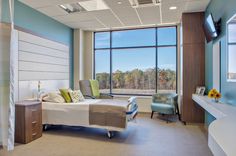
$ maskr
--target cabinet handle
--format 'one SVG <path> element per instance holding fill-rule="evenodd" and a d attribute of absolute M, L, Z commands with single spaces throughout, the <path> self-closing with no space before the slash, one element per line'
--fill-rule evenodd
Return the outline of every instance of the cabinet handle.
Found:
<path fill-rule="evenodd" d="M 32 124 L 36 124 L 37 122 L 38 121 L 33 121 Z"/>
<path fill-rule="evenodd" d="M 36 112 L 38 110 L 36 109 L 31 109 L 32 112 Z"/>
<path fill-rule="evenodd" d="M 32 136 L 36 136 L 37 134 L 38 133 L 33 133 Z"/>

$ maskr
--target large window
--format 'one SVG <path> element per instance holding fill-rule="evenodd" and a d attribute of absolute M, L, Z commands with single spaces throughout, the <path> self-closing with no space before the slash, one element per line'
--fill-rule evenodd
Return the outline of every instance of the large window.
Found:
<path fill-rule="evenodd" d="M 233 22 L 229 23 L 228 26 L 228 67 L 227 80 L 230 81 L 234 81 L 235 83 L 236 79 L 236 60 L 235 62 L 236 55 L 236 51 L 235 53 L 236 49 L 236 24 L 234 20 Z"/>
<path fill-rule="evenodd" d="M 159 28 L 151 28 L 128 30 L 124 30 L 104 32 L 95 32 L 94 37 L 94 76 L 99 81 L 101 92 L 105 93 L 120 94 L 150 95 L 159 92 L 176 92 L 176 62 L 177 52 L 176 27 L 163 27 Z"/>

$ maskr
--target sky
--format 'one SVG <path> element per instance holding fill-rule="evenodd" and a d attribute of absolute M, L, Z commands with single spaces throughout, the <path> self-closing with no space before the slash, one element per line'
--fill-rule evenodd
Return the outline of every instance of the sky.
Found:
<path fill-rule="evenodd" d="M 169 27 L 165 28 L 157 28 L 157 36 L 156 35 L 156 28 L 142 29 L 133 30 L 125 31 L 112 31 L 112 47 L 117 48 L 140 46 L 156 46 L 156 37 L 157 37 L 158 45 L 162 46 L 163 45 L 176 45 L 176 31 L 175 27 Z M 134 48 L 130 49 L 112 49 L 112 68 L 113 72 L 117 70 L 126 71 L 130 71 L 137 68 L 143 70 L 150 68 L 155 68 L 156 48 Z M 161 47 L 157 49 L 158 51 L 158 68 L 176 70 L 176 46 L 170 47 Z M 95 67 L 96 73 L 105 72 L 109 73 L 110 69 L 110 50 L 95 50 Z M 110 48 L 110 32 L 104 32 L 102 33 L 95 33 L 95 48 Z"/>

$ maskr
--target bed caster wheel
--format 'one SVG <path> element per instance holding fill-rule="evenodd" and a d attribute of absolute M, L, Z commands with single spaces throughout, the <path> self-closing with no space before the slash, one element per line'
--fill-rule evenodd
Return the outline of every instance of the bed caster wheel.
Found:
<path fill-rule="evenodd" d="M 113 132 L 111 131 L 107 131 L 107 135 L 110 140 L 113 136 Z"/>
<path fill-rule="evenodd" d="M 43 125 L 43 131 L 46 131 L 48 129 L 48 125 Z"/>

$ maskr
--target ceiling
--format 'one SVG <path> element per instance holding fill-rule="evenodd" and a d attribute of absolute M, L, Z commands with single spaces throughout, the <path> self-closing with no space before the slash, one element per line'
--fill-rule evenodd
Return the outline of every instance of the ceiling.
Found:
<path fill-rule="evenodd" d="M 116 29 L 132 27 L 159 26 L 157 25 L 167 25 L 179 23 L 183 12 L 196 12 L 205 10 L 210 0 L 162 0 L 161 6 L 154 6 L 136 8 L 132 8 L 128 0 L 103 0 L 107 5 L 111 9 L 77 13 L 69 14 L 58 6 L 58 5 L 71 3 L 75 3 L 79 1 L 86 1 L 84 0 L 18 0 L 23 3 L 39 11 L 68 26 L 72 28 L 80 28 L 86 30 L 101 30 Z M 176 10 L 172 10 L 168 9 L 172 6 L 176 6 L 178 8 Z"/>

